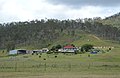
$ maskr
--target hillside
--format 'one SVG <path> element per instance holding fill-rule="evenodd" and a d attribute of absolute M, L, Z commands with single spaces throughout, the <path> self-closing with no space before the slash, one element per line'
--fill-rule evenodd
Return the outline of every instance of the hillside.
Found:
<path fill-rule="evenodd" d="M 63 45 L 72 43 L 78 46 L 79 46 L 85 43 L 89 43 L 93 44 L 97 46 L 97 45 L 99 46 L 102 41 L 102 40 L 101 39 L 106 40 L 109 40 L 118 42 L 120 39 L 120 31 L 118 28 L 114 27 L 111 25 L 105 25 L 101 23 L 94 20 L 88 19 L 83 19 L 85 20 L 80 19 L 72 20 L 64 20 L 50 19 L 46 20 L 42 19 L 41 20 L 37 20 L 21 22 L 11 22 L 13 23 L 0 24 L 0 49 L 6 49 L 8 50 L 18 48 L 38 49 L 45 47 L 51 47 L 52 45 L 61 44 Z M 100 45 L 106 45 L 103 40 L 103 44 Z M 100 39 L 98 38 L 102 38 Z"/>
<path fill-rule="evenodd" d="M 70 44 L 74 44 L 78 47 L 79 47 L 85 44 L 91 44 L 95 46 L 102 47 L 118 47 L 119 45 L 116 41 L 110 40 L 106 40 L 98 37 L 92 34 L 84 33 L 80 34 L 79 34 L 75 36 L 63 36 L 56 40 L 55 41 L 51 46 L 48 47 L 51 48 L 51 47 L 59 44 L 62 45 Z"/>
<path fill-rule="evenodd" d="M 118 13 L 111 16 L 107 17 L 101 21 L 103 22 L 101 23 L 105 24 L 112 25 L 112 26 L 120 28 L 120 13 Z"/>
<path fill-rule="evenodd" d="M 119 40 L 120 34 L 120 30 L 117 28 L 110 25 L 105 25 L 101 23 L 98 22 L 87 20 L 84 22 L 80 20 L 61 20 L 63 21 L 52 19 L 48 19 L 50 20 L 39 20 L 41 21 L 36 20 L 28 22 L 15 22 L 7 24 L 1 24 L 0 27 L 0 77 L 5 78 L 39 78 L 37 77 L 46 78 L 95 78 L 93 77 L 100 78 L 119 78 L 120 76 L 120 47 Z M 33 54 L 29 54 L 13 56 L 9 56 L 7 52 L 3 52 L 3 50 L 6 51 L 5 49 L 9 50 L 18 48 L 27 49 L 40 49 L 46 47 L 51 48 L 52 46 L 59 45 L 57 44 L 64 45 L 69 44 L 73 44 L 79 47 L 84 44 L 91 44 L 97 47 L 102 47 L 100 50 L 102 51 L 97 54 L 90 54 L 90 52 L 87 52 L 83 54 L 66 54 L 62 53 L 56 54 L 58 53 L 49 54 L 45 53 Z M 114 47 L 109 51 L 108 52 L 108 47 Z"/>

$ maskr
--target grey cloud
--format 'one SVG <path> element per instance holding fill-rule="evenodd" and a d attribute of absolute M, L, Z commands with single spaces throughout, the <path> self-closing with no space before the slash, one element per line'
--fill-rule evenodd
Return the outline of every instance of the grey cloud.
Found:
<path fill-rule="evenodd" d="M 115 6 L 119 6 L 120 4 L 120 0 L 47 0 L 47 1 L 52 3 L 55 4 L 61 4 L 65 5 L 76 6 L 74 7 L 79 6 L 84 6 L 88 5 L 97 6 L 109 6 L 107 7 Z"/>

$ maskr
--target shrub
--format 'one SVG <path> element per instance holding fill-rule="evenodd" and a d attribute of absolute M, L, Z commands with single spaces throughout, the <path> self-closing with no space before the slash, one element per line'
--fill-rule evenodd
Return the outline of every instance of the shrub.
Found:
<path fill-rule="evenodd" d="M 81 51 L 84 52 L 84 51 L 87 52 L 92 49 L 93 49 L 93 45 L 89 44 L 84 44 L 83 46 L 82 44 Z"/>
<path fill-rule="evenodd" d="M 57 56 L 54 57 L 57 58 Z"/>
<path fill-rule="evenodd" d="M 38 57 L 41 58 L 41 56 Z"/>
<path fill-rule="evenodd" d="M 52 54 L 53 52 L 52 51 L 48 51 L 47 54 Z"/>
<path fill-rule="evenodd" d="M 31 54 L 34 55 L 34 53 Z"/>
<path fill-rule="evenodd" d="M 59 51 L 57 50 L 63 47 L 60 45 L 55 45 L 57 46 L 53 46 L 51 49 L 51 51 Z"/>
<path fill-rule="evenodd" d="M 46 58 L 42 59 L 45 60 L 46 60 Z"/>
<path fill-rule="evenodd" d="M 38 55 L 38 53 L 35 54 Z"/>

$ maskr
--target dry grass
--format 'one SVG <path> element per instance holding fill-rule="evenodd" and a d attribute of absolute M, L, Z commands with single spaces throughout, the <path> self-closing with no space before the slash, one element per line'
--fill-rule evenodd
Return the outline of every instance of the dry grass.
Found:
<path fill-rule="evenodd" d="M 111 52 L 103 54 L 91 55 L 90 59 L 88 56 L 88 54 L 82 54 L 81 57 L 78 53 L 78 55 L 67 55 L 59 54 L 57 58 L 53 57 L 56 56 L 52 54 L 48 56 L 49 55 L 43 54 L 42 53 L 41 57 L 40 59 L 38 55 L 22 55 L 14 57 L 1 57 L 0 60 L 0 78 L 120 78 L 120 51 L 119 53 L 120 49 L 118 48 L 116 48 L 111 51 Z M 24 56 L 28 56 L 28 58 L 24 58 Z M 43 60 L 45 58 L 48 60 Z"/>
<path fill-rule="evenodd" d="M 75 72 L 71 73 L 72 72 L 68 73 L 70 72 L 56 73 L 40 73 L 34 74 L 30 73 L 26 72 L 28 73 L 24 72 L 15 72 L 9 73 L 11 72 L 7 72 L 5 73 L 0 73 L 0 78 L 120 78 L 120 75 L 97 75 L 95 74 L 83 75 L 79 73 L 73 73 Z"/>

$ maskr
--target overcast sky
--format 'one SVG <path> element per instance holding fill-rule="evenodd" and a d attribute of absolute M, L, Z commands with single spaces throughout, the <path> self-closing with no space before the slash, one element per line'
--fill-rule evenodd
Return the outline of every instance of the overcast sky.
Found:
<path fill-rule="evenodd" d="M 48 19 L 52 18 L 57 19 L 70 19 L 85 18 L 100 17 L 104 18 L 119 12 L 120 8 L 120 0 L 0 0 L 0 23 L 5 23 L 15 21 L 25 21 L 37 19 L 43 19 L 48 18 Z"/>

